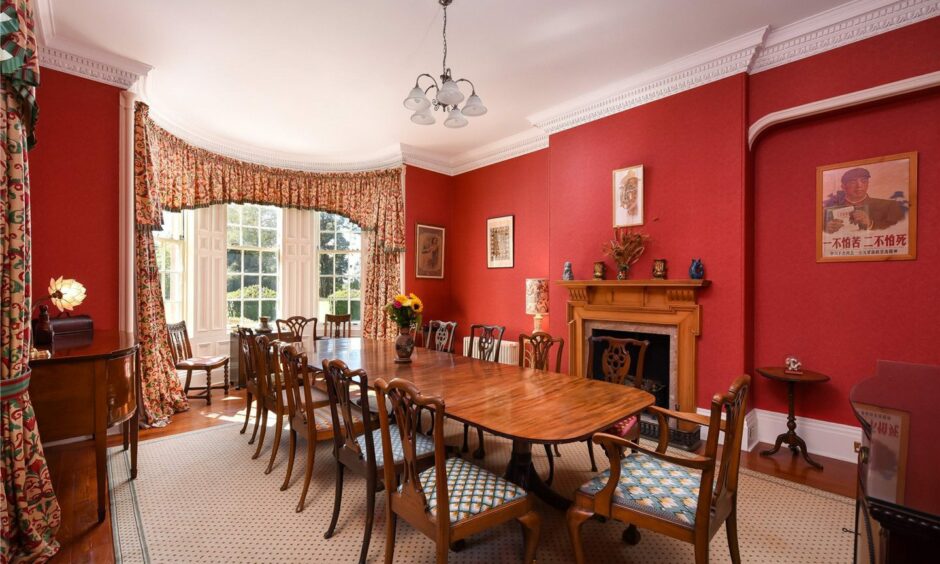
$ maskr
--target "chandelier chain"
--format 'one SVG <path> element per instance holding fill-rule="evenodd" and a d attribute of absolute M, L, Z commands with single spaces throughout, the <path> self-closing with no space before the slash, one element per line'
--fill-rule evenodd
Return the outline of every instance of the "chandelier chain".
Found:
<path fill-rule="evenodd" d="M 442 76 L 446 75 L 446 68 L 447 46 L 446 32 L 447 22 L 447 7 L 448 6 L 444 5 L 443 10 L 443 51 L 442 72 Z"/>

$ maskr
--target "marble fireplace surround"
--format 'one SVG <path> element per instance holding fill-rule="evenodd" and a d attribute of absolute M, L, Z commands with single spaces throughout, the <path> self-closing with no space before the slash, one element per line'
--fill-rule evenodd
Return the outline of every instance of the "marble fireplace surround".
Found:
<path fill-rule="evenodd" d="M 670 406 L 684 412 L 696 412 L 696 358 L 697 338 L 701 333 L 701 306 L 697 303 L 699 291 L 711 284 L 706 280 L 584 280 L 580 281 L 560 281 L 556 283 L 568 290 L 567 314 L 568 340 L 571 345 L 569 356 L 569 373 L 585 377 L 588 351 L 587 340 L 595 328 L 670 335 Z"/>

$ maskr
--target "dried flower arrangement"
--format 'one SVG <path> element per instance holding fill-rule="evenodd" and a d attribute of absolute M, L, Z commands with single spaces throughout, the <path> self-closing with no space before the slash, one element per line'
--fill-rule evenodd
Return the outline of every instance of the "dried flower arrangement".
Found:
<path fill-rule="evenodd" d="M 618 279 L 624 279 L 629 271 L 630 266 L 636 262 L 645 250 L 645 246 L 648 242 L 650 238 L 648 234 L 632 230 L 628 228 L 615 228 L 615 238 L 606 243 L 603 248 L 604 254 L 612 258 L 618 267 Z"/>

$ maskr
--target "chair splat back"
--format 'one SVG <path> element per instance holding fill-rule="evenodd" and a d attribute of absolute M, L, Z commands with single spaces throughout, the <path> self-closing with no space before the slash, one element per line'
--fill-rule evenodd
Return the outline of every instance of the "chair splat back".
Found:
<path fill-rule="evenodd" d="M 315 419 L 313 414 L 314 404 L 312 393 L 315 377 L 314 373 L 308 367 L 306 355 L 296 344 L 275 344 L 277 356 L 280 360 L 280 368 L 275 370 L 275 379 L 280 390 L 286 389 L 288 413 L 290 417 L 301 415 L 305 418 L 307 428 L 312 431 L 316 429 Z"/>
<path fill-rule="evenodd" d="M 306 318 L 302 316 L 293 316 L 286 319 L 277 319 L 276 324 L 279 336 L 279 340 L 286 342 L 297 342 L 302 340 L 306 326 L 311 323 L 313 324 L 313 334 L 316 335 L 316 328 L 317 318 Z"/>
<path fill-rule="evenodd" d="M 351 337 L 351 330 L 352 322 L 350 314 L 340 315 L 326 314 L 324 322 L 324 337 L 329 338 L 347 338 Z"/>
<path fill-rule="evenodd" d="M 457 325 L 457 322 L 448 322 L 437 320 L 431 320 L 428 325 L 426 334 L 424 338 L 426 344 L 426 348 L 442 352 L 453 352 L 454 337 Z"/>
<path fill-rule="evenodd" d="M 192 358 L 192 352 L 185 321 L 168 325 L 169 343 L 174 364 L 178 363 L 182 360 Z"/>
<path fill-rule="evenodd" d="M 650 341 L 630 339 L 622 339 L 606 336 L 594 336 L 589 338 L 588 373 L 588 378 L 595 378 L 593 363 L 596 348 L 603 343 L 607 345 L 601 356 L 601 378 L 609 383 L 622 384 L 627 378 L 632 362 L 631 348 L 636 348 L 636 370 L 632 385 L 637 388 L 642 388 L 645 354 Z"/>
<path fill-rule="evenodd" d="M 540 370 L 550 370 L 550 351 L 557 342 L 558 346 L 556 353 L 555 372 L 561 372 L 562 351 L 564 346 L 564 338 L 554 338 L 547 332 L 536 332 L 531 335 L 519 334 L 519 346 L 520 350 L 519 361 L 519 367 L 528 367 Z"/>
<path fill-rule="evenodd" d="M 482 360 L 487 361 L 498 361 L 502 337 L 506 326 L 473 324 L 470 329 L 471 346 L 476 345 L 477 356 Z M 479 336 L 475 335 L 479 330 Z"/>
<path fill-rule="evenodd" d="M 253 350 L 249 342 L 255 338 L 255 333 L 253 329 L 249 328 L 238 327 L 237 329 L 239 348 L 238 347 L 239 361 L 239 371 L 244 377 L 245 382 L 257 383 L 257 368 Z"/>
<path fill-rule="evenodd" d="M 362 458 L 364 455 L 356 438 L 355 419 L 353 412 L 354 397 L 362 398 L 362 402 L 367 402 L 368 376 L 364 370 L 360 369 L 353 371 L 340 359 L 323 360 L 323 371 L 326 381 L 330 402 L 333 428 L 340 431 L 334 433 L 334 448 L 338 451 L 345 446 L 355 452 Z M 371 417 L 362 417 L 362 427 L 367 448 L 372 454 L 376 451 L 373 443 Z M 368 403 L 363 403 L 363 413 L 368 413 Z"/>
<path fill-rule="evenodd" d="M 258 386 L 258 394 L 262 397 L 273 397 L 278 393 L 277 386 L 273 374 L 272 357 L 270 351 L 272 340 L 265 335 L 250 337 L 248 340 L 248 345 L 251 352 L 250 354 L 254 361 L 255 370 Z"/>
<path fill-rule="evenodd" d="M 401 435 L 401 441 L 404 458 L 400 481 L 396 476 L 390 432 L 390 416 L 385 409 L 379 409 L 379 418 L 382 431 L 383 451 L 385 459 L 384 466 L 384 476 L 386 487 L 394 492 L 400 483 L 403 497 L 424 510 L 428 507 L 427 497 L 420 482 L 416 451 L 418 427 L 418 418 L 421 407 L 430 409 L 434 422 L 434 435 L 435 467 L 438 507 L 449 507 L 447 493 L 446 457 L 444 449 L 444 414 L 445 406 L 442 398 L 422 395 L 413 383 L 397 378 L 387 382 L 381 378 L 376 380 L 377 404 L 382 407 L 387 400 L 390 405 Z M 438 527 L 448 527 L 447 511 L 442 511 L 444 517 L 438 519 Z"/>

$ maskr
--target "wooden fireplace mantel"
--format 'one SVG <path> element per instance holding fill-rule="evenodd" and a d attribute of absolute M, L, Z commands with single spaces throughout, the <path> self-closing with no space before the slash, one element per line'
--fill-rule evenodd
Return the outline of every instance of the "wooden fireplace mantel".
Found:
<path fill-rule="evenodd" d="M 568 280 L 555 282 L 568 290 L 567 317 L 569 340 L 572 348 L 569 357 L 569 373 L 585 376 L 587 361 L 587 340 L 590 335 L 584 327 L 591 322 L 670 326 L 676 328 L 676 374 L 677 380 L 676 405 L 670 407 L 689 412 L 696 411 L 696 339 L 701 333 L 701 307 L 698 303 L 699 292 L 710 285 L 710 281 L 685 279 L 669 280 L 650 279 L 646 280 Z"/>

